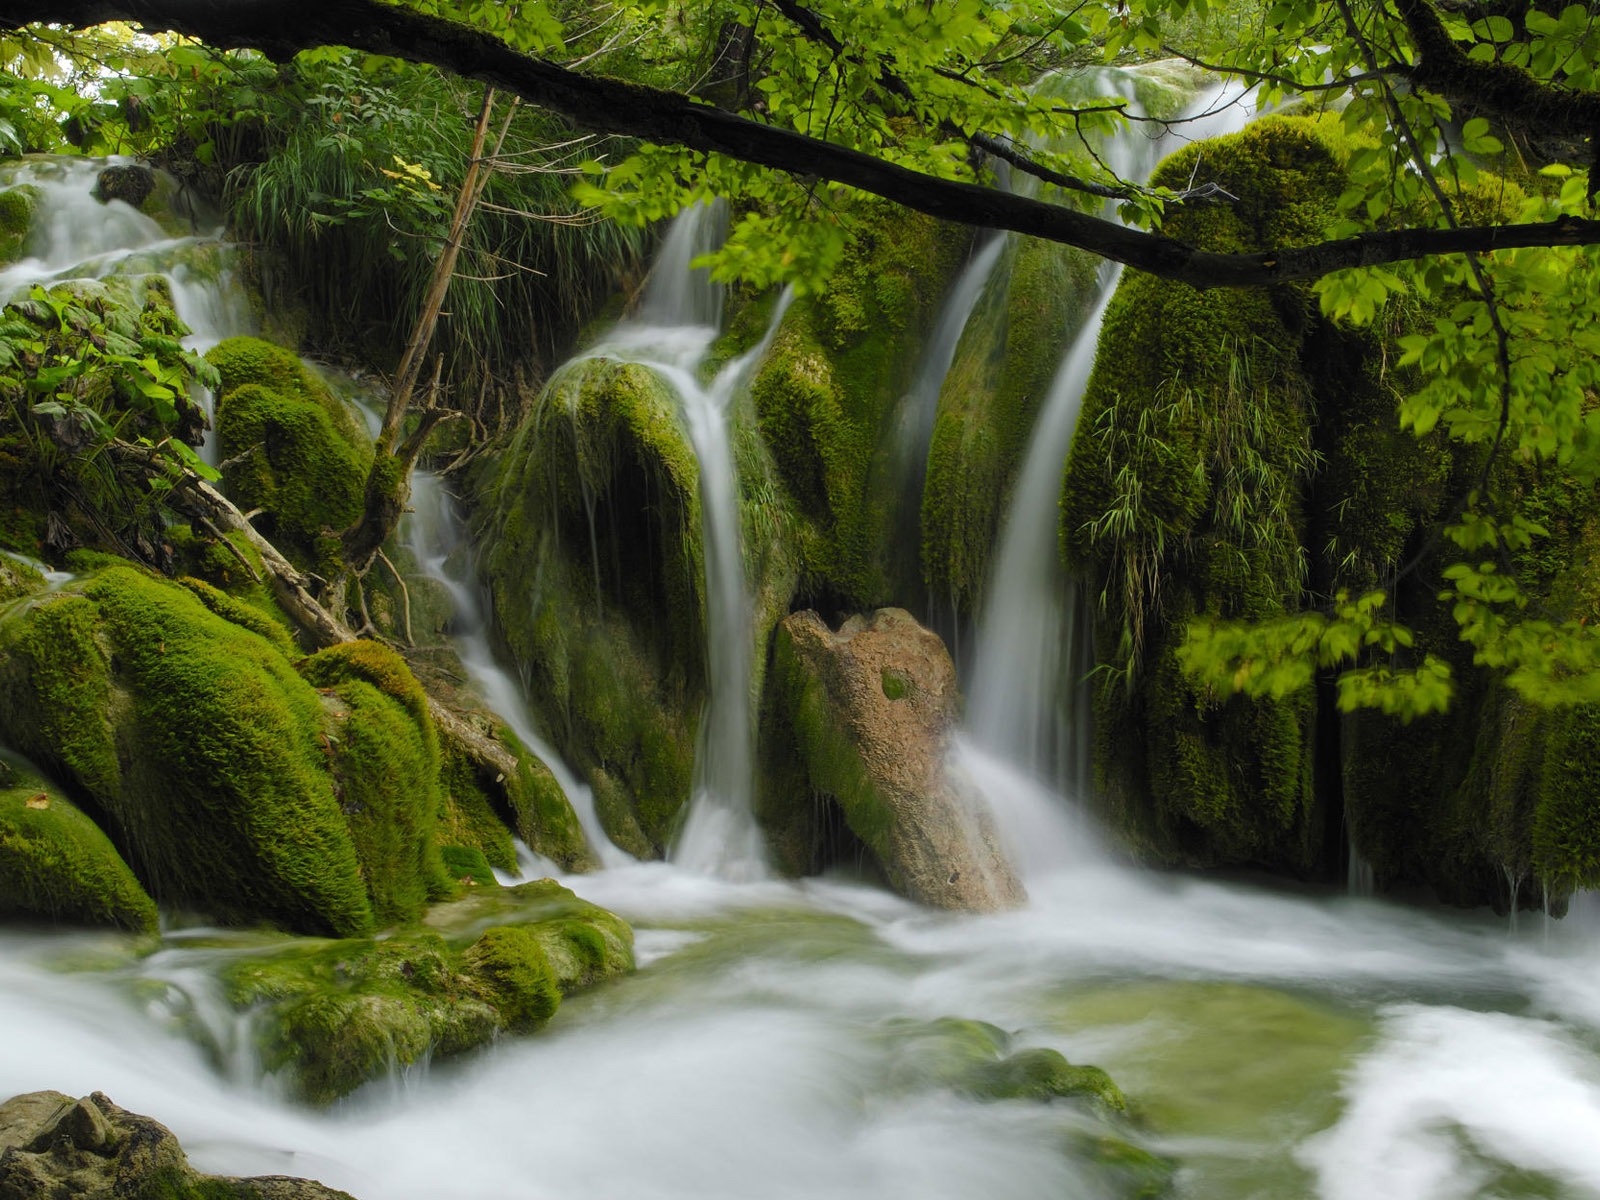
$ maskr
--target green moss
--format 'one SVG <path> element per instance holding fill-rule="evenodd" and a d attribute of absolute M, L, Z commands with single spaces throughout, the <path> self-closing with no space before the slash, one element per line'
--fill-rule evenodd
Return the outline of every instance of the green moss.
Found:
<path fill-rule="evenodd" d="M 0 191 L 0 265 L 9 264 L 20 257 L 31 226 L 39 195 L 37 188 L 25 185 Z"/>
<path fill-rule="evenodd" d="M 328 712 L 322 742 L 335 793 L 355 848 L 375 915 L 384 923 L 417 917 L 430 896 L 448 895 L 451 890 L 433 839 L 435 818 L 439 805 L 440 750 L 424 692 L 401 658 L 379 642 L 355 641 L 324 650 L 297 665 L 302 677 L 323 691 Z"/>
<path fill-rule="evenodd" d="M 30 563 L 0 552 L 0 605 L 43 591 L 47 585 L 44 576 Z"/>
<path fill-rule="evenodd" d="M 230 498 L 243 508 L 263 510 L 263 529 L 280 545 L 309 563 L 331 570 L 329 537 L 353 524 L 361 514 L 371 455 L 341 435 L 324 406 L 250 382 L 223 392 L 218 403 L 217 432 L 219 451 L 225 463 L 224 487 Z"/>
<path fill-rule="evenodd" d="M 223 619 L 257 634 L 269 641 L 282 653 L 288 656 L 297 655 L 298 648 L 286 627 L 278 620 L 248 602 L 236 599 L 201 579 L 185 576 L 177 581 L 196 596 L 207 609 Z"/>
<path fill-rule="evenodd" d="M 984 593 L 989 562 L 1015 477 L 1021 466 L 1033 427 L 1065 348 L 1092 306 L 1098 262 L 1087 254 L 1034 239 L 1008 243 L 989 286 L 968 322 L 943 385 L 929 449 L 921 513 L 923 575 L 931 594 L 950 601 L 959 613 L 971 616 Z"/>
<path fill-rule="evenodd" d="M 1600 770 L 1600 707 L 1580 704 L 1555 715 L 1540 776 L 1537 806 L 1532 822 L 1532 871 L 1559 897 L 1576 890 L 1600 886 L 1600 795 L 1596 794 L 1595 781 Z"/>
<path fill-rule="evenodd" d="M 444 795 L 436 826 L 436 835 L 446 853 L 446 865 L 450 866 L 448 850 L 453 846 L 471 849 L 482 855 L 488 865 L 509 871 L 516 869 L 516 854 L 511 831 L 499 815 L 474 762 L 458 747 L 448 741 L 440 780 Z"/>
<path fill-rule="evenodd" d="M 630 814 L 659 851 L 689 791 L 695 730 L 704 696 L 704 617 L 698 469 L 665 384 L 643 367 L 591 360 L 567 371 L 551 384 L 488 485 L 487 573 L 506 646 L 523 671 L 539 723 L 583 776 L 602 770 L 620 781 Z"/>
<path fill-rule="evenodd" d="M 0 913 L 87 924 L 110 925 L 151 933 L 157 928 L 157 909 L 104 833 L 82 811 L 37 777 L 17 769 L 0 758 Z"/>
<path fill-rule="evenodd" d="M 549 961 L 539 940 L 530 930 L 518 927 L 497 927 L 487 931 L 463 954 L 463 964 L 496 1006 L 506 1027 L 515 1032 L 529 1032 L 547 1023 L 560 1005 L 560 991 Z"/>
<path fill-rule="evenodd" d="M 450 845 L 441 845 L 440 854 L 445 870 L 452 879 L 461 884 L 473 886 L 499 886 L 492 867 L 482 851 L 475 848 Z"/>
<path fill-rule="evenodd" d="M 270 1073 L 283 1073 L 301 1099 L 324 1105 L 392 1069 L 403 1068 L 432 1053 L 448 1056 L 487 1042 L 501 1025 L 501 1017 L 440 936 L 425 932 L 407 932 L 382 941 L 362 940 L 291 945 L 268 958 L 248 960 L 230 969 L 224 979 L 229 999 L 238 1009 L 260 1008 L 262 1066 Z"/>
<path fill-rule="evenodd" d="M 0 729 L 10 742 L 91 798 L 106 814 L 112 834 L 147 888 L 161 900 L 194 905 L 226 917 L 276 920 L 299 930 L 365 932 L 373 919 L 349 831 L 331 785 L 323 743 L 323 704 L 271 641 L 210 613 L 190 591 L 123 566 L 107 570 L 31 606 L 0 627 Z"/>
<path fill-rule="evenodd" d="M 1319 864 L 1324 823 L 1314 783 L 1315 700 L 1309 693 L 1278 701 L 1226 700 L 1200 692 L 1184 677 L 1173 655 L 1193 615 L 1263 618 L 1299 608 L 1307 581 L 1310 522 L 1303 499 L 1318 462 L 1312 444 L 1315 387 L 1303 374 L 1299 350 L 1316 317 L 1304 292 L 1293 289 L 1208 293 L 1129 271 L 1108 308 L 1062 485 L 1061 543 L 1067 566 L 1088 575 L 1097 612 L 1096 773 L 1104 803 L 1119 826 L 1146 855 L 1163 861 L 1202 864 L 1251 862 L 1308 872 Z M 1168 185 L 1187 179 L 1197 157 L 1239 203 L 1177 211 L 1165 232 L 1211 250 L 1240 251 L 1316 239 L 1327 223 L 1343 174 L 1309 122 L 1274 118 L 1173 155 L 1156 171 L 1154 183 Z"/>
<path fill-rule="evenodd" d="M 896 483 L 887 467 L 900 401 L 922 351 L 922 336 L 965 248 L 965 236 L 924 216 L 875 202 L 854 213 L 853 237 L 842 263 L 818 294 L 795 302 L 751 388 L 756 423 L 775 460 L 777 474 L 800 519 L 802 590 L 843 595 L 853 607 L 869 609 L 892 599 L 897 586 L 891 557 Z"/>

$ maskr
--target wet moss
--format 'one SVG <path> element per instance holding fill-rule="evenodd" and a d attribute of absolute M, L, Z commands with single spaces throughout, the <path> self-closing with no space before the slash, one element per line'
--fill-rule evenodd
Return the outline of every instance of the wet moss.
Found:
<path fill-rule="evenodd" d="M 751 389 L 755 421 L 774 459 L 778 479 L 799 517 L 801 592 L 842 596 L 850 607 L 869 609 L 892 600 L 896 591 L 891 551 L 895 482 L 887 466 L 900 400 L 922 350 L 923 335 L 966 247 L 966 236 L 929 218 L 887 205 L 869 204 L 856 214 L 852 241 L 840 266 L 821 291 L 793 304 Z"/>
<path fill-rule="evenodd" d="M 434 824 L 439 805 L 440 750 L 424 692 L 397 653 L 376 642 L 356 641 L 327 649 L 298 663 L 299 673 L 323 693 L 326 716 L 320 739 L 332 784 L 352 840 L 375 916 L 384 923 L 416 918 L 429 898 L 442 898 L 453 892 L 434 841 Z"/>
<path fill-rule="evenodd" d="M 1069 568 L 1087 574 L 1097 604 L 1096 775 L 1107 808 L 1143 853 L 1161 861 L 1201 864 L 1252 862 L 1308 873 L 1320 862 L 1325 821 L 1314 784 L 1315 700 L 1309 693 L 1281 701 L 1220 698 L 1198 692 L 1179 670 L 1173 653 L 1193 615 L 1263 618 L 1299 608 L 1308 579 L 1309 518 L 1303 498 L 1318 461 L 1313 448 L 1315 388 L 1302 372 L 1299 353 L 1315 315 L 1304 290 L 1208 293 L 1129 271 L 1109 306 L 1062 485 L 1062 555 Z M 1171 156 L 1152 177 L 1156 184 L 1182 183 L 1203 152 L 1208 174 L 1241 199 L 1237 205 L 1183 208 L 1169 219 L 1166 233 L 1209 249 L 1236 251 L 1314 240 L 1325 227 L 1342 186 L 1343 172 L 1309 123 L 1275 118 Z"/>
<path fill-rule="evenodd" d="M 1025 456 L 1029 436 L 1066 347 L 1092 305 L 1098 261 L 1082 252 L 1030 239 L 1011 242 L 966 327 L 941 390 L 928 456 L 922 503 L 922 572 L 930 594 L 949 601 L 960 615 L 972 616 L 984 593 L 990 556 L 997 542 L 1010 491 Z"/>
<path fill-rule="evenodd" d="M 518 927 L 496 927 L 486 931 L 462 956 L 463 965 L 495 1005 L 506 1028 L 514 1032 L 530 1032 L 548 1022 L 559 1006 L 561 994 L 549 961 L 539 940 L 529 929 Z"/>
<path fill-rule="evenodd" d="M 25 185 L 0 191 L 0 265 L 8 264 L 20 258 L 31 226 L 39 197 L 38 189 Z"/>
<path fill-rule="evenodd" d="M 704 604 L 698 468 L 667 388 L 646 368 L 599 360 L 577 364 L 551 383 L 486 487 L 487 574 L 504 643 L 523 672 L 539 723 L 583 777 L 603 773 L 619 782 L 627 809 L 656 853 L 666 844 L 691 782 L 694 734 L 704 696 Z M 537 802 L 549 788 L 529 792 Z"/>
<path fill-rule="evenodd" d="M 475 848 L 450 845 L 441 845 L 440 853 L 444 868 L 451 879 L 464 886 L 499 886 L 492 867 L 482 851 Z"/>
<path fill-rule="evenodd" d="M 320 699 L 271 641 L 211 613 L 187 590 L 126 567 L 113 567 L 32 604 L 0 627 L 0 733 L 92 801 L 109 818 L 107 828 L 145 886 L 163 901 L 190 904 L 225 917 L 272 920 L 305 931 L 366 932 L 373 920 L 350 834 L 335 798 L 321 741 L 324 715 Z"/>
<path fill-rule="evenodd" d="M 157 908 L 104 833 L 80 809 L 38 777 L 0 758 L 0 914 L 72 923 L 115 926 L 141 932 L 154 932 L 157 927 Z"/>

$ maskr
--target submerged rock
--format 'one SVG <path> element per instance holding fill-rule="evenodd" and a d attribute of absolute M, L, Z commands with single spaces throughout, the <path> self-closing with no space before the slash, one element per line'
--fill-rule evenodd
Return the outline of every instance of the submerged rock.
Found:
<path fill-rule="evenodd" d="M 173 1133 L 153 1119 L 121 1109 L 100 1091 L 78 1100 L 59 1092 L 43 1091 L 16 1096 L 0 1105 L 0 1200 L 270 1200 L 351 1200 L 348 1194 L 309 1180 L 278 1176 L 239 1178 L 203 1175 L 192 1168 Z"/>
<path fill-rule="evenodd" d="M 763 820 L 776 835 L 782 858 L 794 869 L 811 850 L 802 844 L 815 838 L 812 791 L 835 798 L 853 834 L 871 851 L 894 890 L 916 901 L 942 908 L 986 911 L 1021 903 L 1024 891 L 1000 849 L 987 808 L 973 787 L 946 771 L 945 759 L 960 705 L 953 663 L 941 640 L 901 609 L 881 609 L 870 618 L 853 616 L 835 633 L 811 611 L 791 615 L 778 626 L 762 730 L 767 781 L 761 805 Z"/>

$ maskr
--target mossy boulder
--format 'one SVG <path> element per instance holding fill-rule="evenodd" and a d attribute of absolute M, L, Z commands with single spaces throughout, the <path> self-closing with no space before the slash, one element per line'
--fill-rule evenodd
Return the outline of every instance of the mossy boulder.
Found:
<path fill-rule="evenodd" d="M 105 167 L 96 178 L 93 194 L 100 202 L 122 201 L 137 210 L 142 208 L 156 188 L 156 174 L 148 167 L 137 164 L 118 164 Z"/>
<path fill-rule="evenodd" d="M 318 1105 L 330 1103 L 369 1081 L 428 1057 L 446 1057 L 484 1045 L 501 1033 L 529 1033 L 554 1017 L 563 994 L 631 969 L 631 931 L 616 917 L 582 901 L 549 880 L 517 887 L 489 889 L 429 916 L 430 929 L 411 928 L 379 940 L 297 941 L 234 964 L 225 971 L 224 989 L 233 1006 L 254 1013 L 263 1069 L 283 1076 L 299 1098 Z"/>
<path fill-rule="evenodd" d="M 705 694 L 703 577 L 698 468 L 668 387 L 644 366 L 585 359 L 552 380 L 492 475 L 483 484 L 485 567 L 502 640 L 523 675 L 538 723 L 599 796 L 617 799 L 599 810 L 614 841 L 637 854 L 658 854 L 670 838 L 674 819 L 690 792 L 695 732 Z"/>
<path fill-rule="evenodd" d="M 891 601 L 915 581 L 894 578 L 895 477 L 890 465 L 900 400 L 913 375 L 941 296 L 959 267 L 968 239 L 966 233 L 891 205 L 870 202 L 852 215 L 852 236 L 843 260 L 820 291 L 793 304 L 751 386 L 755 420 L 775 462 L 777 478 L 798 519 L 802 595 L 836 595 L 853 607 L 870 608 Z"/>
<path fill-rule="evenodd" d="M 786 617 L 776 632 L 760 728 L 761 775 L 756 812 L 772 838 L 780 863 L 793 872 L 815 869 L 825 848 L 827 814 L 818 811 L 817 796 L 829 798 L 896 890 L 914 900 L 943 908 L 987 910 L 1018 905 L 1025 895 L 1001 848 L 983 796 L 945 768 L 949 742 L 961 704 L 953 665 L 941 641 L 902 610 L 884 608 L 870 618 L 852 617 L 835 633 L 812 611 Z"/>
<path fill-rule="evenodd" d="M 264 533 L 306 565 L 328 569 L 337 559 L 336 535 L 359 519 L 374 451 L 341 401 L 290 351 L 255 338 L 228 338 L 206 354 L 221 378 L 215 422 L 219 453 L 225 464 L 223 488 L 241 508 L 263 510 L 258 520 Z"/>
<path fill-rule="evenodd" d="M 416 918 L 428 900 L 449 896 L 452 890 L 433 836 L 439 801 L 440 754 L 438 740 L 422 688 L 398 654 L 379 643 L 361 640 L 329 648 L 297 663 L 298 672 L 319 691 L 325 715 L 322 743 L 334 792 L 353 841 L 375 917 L 383 923 Z"/>
<path fill-rule="evenodd" d="M 1201 692 L 1179 669 L 1174 653 L 1195 616 L 1266 618 L 1299 608 L 1306 587 L 1309 522 L 1303 499 L 1317 461 L 1313 451 L 1314 393 L 1298 354 L 1316 315 L 1307 293 L 1297 289 L 1207 292 L 1129 270 L 1108 309 L 1062 485 L 1062 556 L 1102 600 L 1096 615 L 1095 764 L 1100 796 L 1118 828 L 1149 858 L 1190 864 L 1259 863 L 1304 874 L 1318 868 L 1326 816 L 1314 787 L 1315 701 L 1309 693 L 1283 700 L 1223 699 Z M 1186 207 L 1169 218 L 1165 233 L 1212 250 L 1241 251 L 1314 240 L 1322 234 L 1343 185 L 1343 171 L 1310 122 L 1269 117 L 1234 135 L 1187 148 L 1164 161 L 1152 180 L 1159 186 L 1182 182 L 1203 153 L 1207 175 L 1241 199 L 1235 205 Z"/>
<path fill-rule="evenodd" d="M 75 1200 L 353 1200 L 348 1194 L 308 1180 L 280 1176 L 237 1178 L 203 1175 L 193 1169 L 173 1133 L 155 1120 L 118 1107 L 102 1092 L 78 1099 L 56 1092 L 35 1092 L 14 1097 L 0 1104 L 0 1200 L 36 1200 L 71 1197 Z"/>
<path fill-rule="evenodd" d="M 157 927 L 157 907 L 101 829 L 72 802 L 27 769 L 0 756 L 0 914 L 80 924 L 105 925 L 152 933 Z"/>
<path fill-rule="evenodd" d="M 104 812 L 108 832 L 151 893 L 164 902 L 193 905 L 225 918 L 274 921 L 297 931 L 357 934 L 371 931 L 375 909 L 387 918 L 412 915 L 443 876 L 430 856 L 432 815 L 437 801 L 436 750 L 414 680 L 390 652 L 369 645 L 313 657 L 306 669 L 328 689 L 326 697 L 297 672 L 275 642 L 210 610 L 190 590 L 123 566 L 109 567 L 19 608 L 0 629 L 0 735 Z"/>
<path fill-rule="evenodd" d="M 0 190 L 0 265 L 11 263 L 21 257 L 33 220 L 39 199 L 39 190 L 27 184 Z"/>
<path fill-rule="evenodd" d="M 520 837 L 530 848 L 569 870 L 586 870 L 596 862 L 570 801 L 549 768 L 504 724 L 485 715 L 473 718 L 516 759 L 514 772 L 494 772 L 449 738 L 442 739 L 444 758 L 441 780 L 445 795 L 437 824 L 440 842 L 478 849 L 492 866 L 509 871 L 518 869 L 513 836 Z"/>

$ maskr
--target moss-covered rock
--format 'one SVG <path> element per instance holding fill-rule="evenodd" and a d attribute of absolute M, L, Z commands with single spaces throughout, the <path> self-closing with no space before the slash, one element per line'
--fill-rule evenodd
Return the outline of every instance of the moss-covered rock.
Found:
<path fill-rule="evenodd" d="M 38 189 L 28 185 L 20 185 L 0 191 L 0 265 L 8 264 L 20 258 L 30 230 L 39 199 Z"/>
<path fill-rule="evenodd" d="M 1219 699 L 1198 690 L 1179 669 L 1173 653 L 1195 615 L 1265 618 L 1299 607 L 1307 579 L 1308 519 L 1302 499 L 1316 462 L 1312 447 L 1313 389 L 1297 357 L 1315 313 L 1300 290 L 1206 292 L 1129 271 L 1109 306 L 1063 481 L 1061 535 L 1067 566 L 1087 574 L 1097 598 L 1096 773 L 1103 799 L 1119 827 L 1150 858 L 1200 864 L 1255 862 L 1306 873 L 1319 865 L 1325 821 L 1313 783 L 1316 703 L 1309 694 L 1284 700 Z M 1184 208 L 1169 219 L 1165 233 L 1213 250 L 1239 251 L 1316 239 L 1325 227 L 1343 183 L 1343 171 L 1309 122 L 1271 117 L 1233 136 L 1187 148 L 1165 160 L 1152 181 L 1159 185 L 1185 180 L 1202 152 L 1208 174 L 1241 200 L 1226 206 Z"/>
<path fill-rule="evenodd" d="M 690 788 L 695 730 L 705 693 L 703 575 L 698 468 L 667 386 L 645 367 L 588 359 L 553 380 L 486 486 L 486 570 L 503 641 L 525 677 L 533 710 L 562 753 L 600 793 L 611 780 L 620 785 L 622 805 L 607 826 L 614 840 L 637 852 L 660 852 Z"/>
<path fill-rule="evenodd" d="M 1003 250 L 1001 260 L 966 327 L 942 387 L 928 455 L 921 513 L 922 570 L 930 595 L 949 601 L 958 613 L 971 617 L 984 592 L 990 555 L 996 543 L 1014 479 L 1023 462 L 1030 433 L 1067 344 L 1080 327 L 1093 302 L 1098 261 L 1086 253 L 1042 241 L 1014 239 Z"/>
<path fill-rule="evenodd" d="M 899 402 L 914 372 L 940 298 L 959 266 L 967 234 L 894 206 L 873 203 L 855 214 L 852 238 L 844 259 L 821 291 L 793 304 L 751 389 L 757 425 L 774 458 L 778 478 L 800 519 L 801 594 L 840 596 L 852 607 L 872 608 L 905 593 L 908 581 L 893 578 L 894 486 L 890 460 Z"/>
<path fill-rule="evenodd" d="M 544 1025 L 557 1011 L 562 995 L 632 969 L 631 931 L 618 917 L 580 900 L 551 880 L 508 888 L 487 888 L 428 914 L 429 929 L 409 929 L 380 940 L 294 941 L 229 966 L 224 981 L 227 997 L 238 1009 L 254 1011 L 264 1069 L 284 1076 L 301 1099 L 324 1105 L 391 1071 L 405 1068 L 426 1056 L 445 1057 L 483 1045 L 501 1033 L 528 1033 Z"/>
<path fill-rule="evenodd" d="M 230 338 L 213 348 L 206 356 L 221 377 L 216 422 L 219 453 L 225 463 L 224 490 L 242 508 L 263 510 L 259 522 L 277 544 L 307 564 L 328 569 L 338 552 L 331 538 L 360 518 L 373 450 L 346 407 L 292 352 L 255 338 Z"/>
<path fill-rule="evenodd" d="M 817 866 L 826 834 L 817 798 L 829 798 L 895 890 L 917 901 L 944 908 L 988 910 L 1019 904 L 1025 894 L 1000 847 L 984 798 L 945 768 L 949 742 L 960 704 L 953 665 L 941 641 L 902 610 L 884 608 L 870 618 L 852 617 L 835 633 L 812 611 L 786 617 L 777 629 L 760 730 L 760 753 L 764 767 L 758 791 L 757 815 L 772 834 L 781 864 L 794 872 Z"/>
<path fill-rule="evenodd" d="M 75 805 L 29 770 L 0 756 L 0 914 L 76 923 L 116 926 L 142 932 L 153 932 L 158 924 L 155 905 L 104 833 Z"/>
<path fill-rule="evenodd" d="M 385 923 L 418 917 L 428 899 L 448 896 L 452 890 L 433 838 L 439 802 L 440 752 L 425 693 L 397 653 L 378 643 L 362 640 L 331 647 L 298 663 L 297 669 L 321 694 L 326 717 L 321 739 L 333 787 L 356 851 L 375 917 Z"/>
<path fill-rule="evenodd" d="M 0 734 L 94 803 L 107 816 L 107 829 L 152 895 L 238 919 L 268 919 L 307 932 L 366 933 L 377 912 L 388 920 L 416 915 L 426 897 L 449 889 L 431 840 L 437 802 L 437 746 L 417 684 L 396 655 L 366 643 L 312 657 L 303 668 L 327 693 L 298 674 L 278 643 L 208 610 L 190 590 L 126 567 L 111 567 L 21 607 L 0 628 Z"/>

